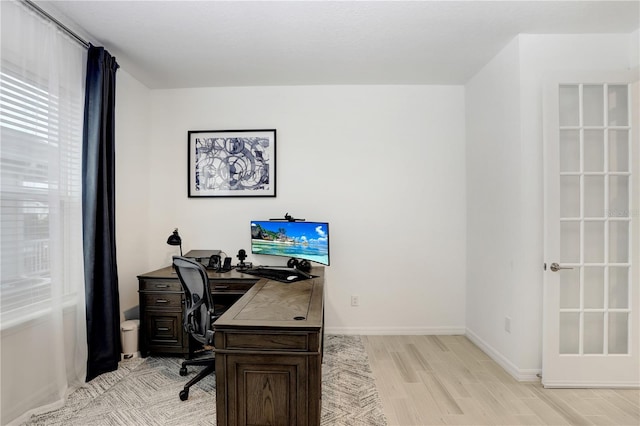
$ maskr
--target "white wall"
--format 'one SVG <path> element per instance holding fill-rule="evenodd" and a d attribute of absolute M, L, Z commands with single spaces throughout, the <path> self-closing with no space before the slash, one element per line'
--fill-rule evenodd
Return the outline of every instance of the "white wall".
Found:
<path fill-rule="evenodd" d="M 177 249 L 166 245 L 167 236 L 178 226 L 186 252 L 191 249 L 221 249 L 234 258 L 240 248 L 249 249 L 251 220 L 281 217 L 287 212 L 294 216 L 331 222 L 331 266 L 327 268 L 326 322 L 328 331 L 362 333 L 459 333 L 464 331 L 465 231 L 464 91 L 462 87 L 430 86 L 300 86 L 151 90 L 148 159 L 150 174 L 146 242 L 150 268 L 166 266 Z M 277 129 L 277 198 L 231 198 L 191 199 L 187 198 L 187 130 L 240 129 Z M 123 180 L 129 182 L 138 172 L 136 164 L 117 165 Z M 247 259 L 259 264 L 276 264 L 277 260 L 264 257 Z M 359 295 L 361 307 L 350 307 L 350 295 Z M 148 270 L 141 262 L 139 270 L 127 272 L 131 276 Z M 118 250 L 134 250 L 126 247 L 119 234 Z M 134 291 L 121 285 L 121 292 Z M 121 283 L 128 279 L 120 274 Z"/>
<path fill-rule="evenodd" d="M 532 379 L 541 367 L 542 336 L 543 222 L 542 95 L 543 80 L 549 73 L 570 70 L 619 70 L 637 66 L 637 56 L 630 53 L 638 47 L 636 35 L 520 35 L 468 82 L 466 87 L 468 200 L 467 329 L 470 336 L 516 377 Z M 490 230 L 497 225 L 495 214 L 504 215 L 504 228 L 495 235 Z M 491 209 L 490 205 L 482 206 L 483 197 L 495 204 L 509 207 L 503 211 Z M 511 334 L 504 331 L 505 316 L 511 316 Z"/>
<path fill-rule="evenodd" d="M 488 64 L 466 84 L 466 112 L 467 232 L 466 325 L 468 334 L 476 341 L 483 342 L 507 360 L 515 360 L 516 349 L 513 330 L 519 317 L 514 305 L 514 293 L 520 265 L 519 251 L 521 206 L 519 202 L 520 192 L 520 159 L 519 46 L 517 38 L 507 46 Z M 512 333 L 505 333 L 504 328 L 505 317 L 511 318 Z"/>
<path fill-rule="evenodd" d="M 117 71 L 116 97 L 116 149 L 116 236 L 120 305 L 122 313 L 139 305 L 136 275 L 149 269 L 148 257 L 149 221 L 150 146 L 149 130 L 151 126 L 150 119 L 150 90 L 122 69 Z"/>

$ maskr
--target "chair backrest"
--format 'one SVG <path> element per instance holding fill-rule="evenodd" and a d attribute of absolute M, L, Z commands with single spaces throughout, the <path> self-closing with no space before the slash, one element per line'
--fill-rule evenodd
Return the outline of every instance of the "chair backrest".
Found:
<path fill-rule="evenodd" d="M 204 344 L 212 344 L 214 334 L 211 328 L 212 318 L 215 315 L 207 272 L 203 265 L 189 258 L 174 256 L 173 263 L 184 292 L 185 298 L 185 306 L 183 320 L 183 325 L 185 330 L 192 335 L 194 339 Z"/>

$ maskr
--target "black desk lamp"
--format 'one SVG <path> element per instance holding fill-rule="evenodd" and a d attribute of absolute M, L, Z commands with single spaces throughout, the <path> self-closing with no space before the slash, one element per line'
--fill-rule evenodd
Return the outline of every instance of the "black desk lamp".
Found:
<path fill-rule="evenodd" d="M 180 256 L 183 256 L 181 242 L 182 244 L 182 242 L 181 238 L 178 232 L 178 228 L 175 228 L 172 234 L 168 237 L 167 242 L 168 245 L 176 246 L 180 246 Z"/>

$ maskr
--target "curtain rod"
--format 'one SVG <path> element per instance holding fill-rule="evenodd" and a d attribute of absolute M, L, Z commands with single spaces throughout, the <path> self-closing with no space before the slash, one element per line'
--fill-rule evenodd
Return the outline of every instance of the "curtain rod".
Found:
<path fill-rule="evenodd" d="M 62 30 L 70 36 L 76 41 L 83 46 L 89 49 L 90 43 L 85 40 L 47 12 L 30 0 L 19 0 L 26 5 L 46 19 L 52 22 L 58 26 Z"/>

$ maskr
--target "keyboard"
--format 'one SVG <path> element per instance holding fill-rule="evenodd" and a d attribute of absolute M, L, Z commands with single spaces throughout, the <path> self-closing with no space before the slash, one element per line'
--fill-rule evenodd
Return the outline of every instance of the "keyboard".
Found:
<path fill-rule="evenodd" d="M 241 271 L 245 273 L 285 283 L 290 283 L 302 280 L 313 278 L 313 276 L 307 273 L 294 268 L 280 267 L 256 267 Z"/>

